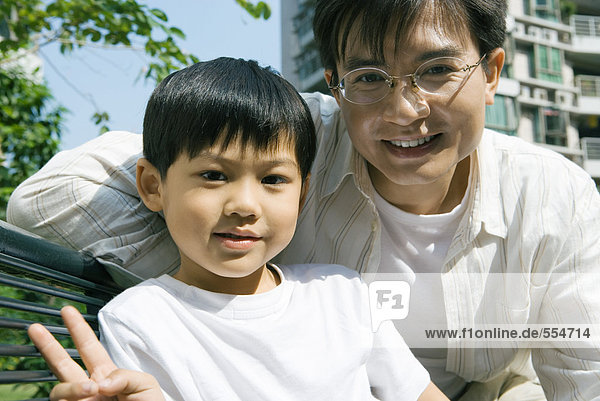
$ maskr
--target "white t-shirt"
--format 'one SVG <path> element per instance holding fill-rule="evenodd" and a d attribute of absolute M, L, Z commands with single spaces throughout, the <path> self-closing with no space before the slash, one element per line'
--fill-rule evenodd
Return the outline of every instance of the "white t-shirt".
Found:
<path fill-rule="evenodd" d="M 430 382 L 428 373 L 412 354 L 390 321 L 384 323 L 375 334 L 371 330 L 367 288 L 354 271 L 335 265 L 296 265 L 277 268 L 283 282 L 269 292 L 252 295 L 236 295 L 213 293 L 186 284 L 166 275 L 146 281 L 125 291 L 110 302 L 100 311 L 101 339 L 117 366 L 148 372 L 156 377 L 168 400 L 194 401 L 199 400 L 312 400 L 416 400 Z"/>
<path fill-rule="evenodd" d="M 446 371 L 447 343 L 441 340 L 437 342 L 439 348 L 432 348 L 428 345 L 423 345 L 419 340 L 423 338 L 424 329 L 447 329 L 446 312 L 441 277 L 441 271 L 448 249 L 465 211 L 469 192 L 471 186 L 469 181 L 469 185 L 460 204 L 448 213 L 429 215 L 419 215 L 406 212 L 389 203 L 374 190 L 374 201 L 382 223 L 381 240 L 381 258 L 378 274 L 387 273 L 402 273 L 408 280 L 411 287 L 411 292 L 408 317 L 403 320 L 395 320 L 395 325 L 418 359 L 429 371 L 433 382 L 449 397 L 457 396 L 467 383 L 460 376 Z M 381 274 L 380 279 L 386 279 Z"/>

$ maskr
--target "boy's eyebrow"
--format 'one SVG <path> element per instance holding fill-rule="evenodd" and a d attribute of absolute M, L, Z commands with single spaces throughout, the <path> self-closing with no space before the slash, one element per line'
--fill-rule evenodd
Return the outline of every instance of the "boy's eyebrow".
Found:
<path fill-rule="evenodd" d="M 232 163 L 239 162 L 239 159 L 234 159 L 223 157 L 222 155 L 210 152 L 202 151 L 204 152 L 200 152 L 196 158 L 202 158 L 212 160 L 218 162 Z M 298 163 L 294 160 L 289 158 L 273 159 L 264 159 L 258 158 L 256 159 L 264 164 L 272 166 L 287 165 L 291 165 L 297 167 Z"/>

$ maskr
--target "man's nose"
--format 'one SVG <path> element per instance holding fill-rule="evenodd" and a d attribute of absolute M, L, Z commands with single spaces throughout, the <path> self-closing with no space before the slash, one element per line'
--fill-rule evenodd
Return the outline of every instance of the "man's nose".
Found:
<path fill-rule="evenodd" d="M 406 79 L 396 79 L 391 89 L 391 93 L 382 101 L 386 102 L 383 116 L 384 120 L 398 125 L 407 126 L 420 119 L 426 118 L 430 113 L 430 109 L 427 102 L 420 92 L 418 87 L 413 86 L 410 77 L 403 77 Z"/>

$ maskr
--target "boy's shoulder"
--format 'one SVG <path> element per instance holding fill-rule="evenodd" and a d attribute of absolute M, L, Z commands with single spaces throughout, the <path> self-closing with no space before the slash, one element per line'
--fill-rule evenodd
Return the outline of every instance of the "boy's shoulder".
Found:
<path fill-rule="evenodd" d="M 337 277 L 335 276 L 346 279 L 360 279 L 359 275 L 356 271 L 344 266 L 336 264 L 305 263 L 307 264 L 298 264 L 278 265 L 278 267 L 282 269 L 288 280 L 299 280 L 305 278 L 312 278 Z"/>
<path fill-rule="evenodd" d="M 172 292 L 167 284 L 166 275 L 164 275 L 157 278 L 153 278 L 145 280 L 138 284 L 125 290 L 109 301 L 101 310 L 102 313 L 110 313 L 118 309 L 123 305 L 127 305 L 127 309 L 132 310 L 139 306 L 143 308 L 148 306 L 150 299 L 155 306 L 159 299 L 167 299 L 172 297 Z"/>
<path fill-rule="evenodd" d="M 331 264 L 297 264 L 295 265 L 279 265 L 287 281 L 303 286 L 320 287 L 334 287 L 338 290 L 345 288 L 354 291 L 362 289 L 364 284 L 359 274 L 355 271 L 341 265 Z"/>

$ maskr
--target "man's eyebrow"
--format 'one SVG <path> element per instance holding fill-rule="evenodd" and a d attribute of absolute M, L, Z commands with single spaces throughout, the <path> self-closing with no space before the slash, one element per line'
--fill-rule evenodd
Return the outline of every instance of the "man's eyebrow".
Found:
<path fill-rule="evenodd" d="M 463 49 L 457 46 L 448 46 L 443 48 L 427 51 L 424 52 L 417 55 L 416 60 L 418 62 L 424 62 L 435 58 L 444 57 L 458 57 L 464 55 Z"/>
<path fill-rule="evenodd" d="M 365 67 L 389 67 L 384 61 L 372 58 L 356 57 L 351 56 L 346 59 L 343 64 L 343 68 L 348 71 L 358 68 Z"/>
<path fill-rule="evenodd" d="M 418 63 L 422 63 L 435 58 L 444 57 L 457 57 L 464 56 L 464 50 L 458 46 L 447 46 L 442 48 L 425 51 L 416 55 L 415 61 Z M 377 67 L 385 69 L 389 68 L 389 64 L 382 60 L 371 58 L 356 56 L 349 56 L 343 63 L 344 70 L 349 71 L 357 68 L 366 67 Z"/>

